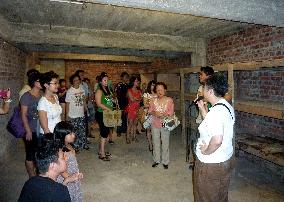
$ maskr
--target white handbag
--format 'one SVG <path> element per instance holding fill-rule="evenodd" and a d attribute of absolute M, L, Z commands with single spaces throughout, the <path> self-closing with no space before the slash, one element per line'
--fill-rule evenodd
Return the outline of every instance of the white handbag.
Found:
<path fill-rule="evenodd" d="M 162 126 L 167 130 L 170 131 L 174 130 L 180 123 L 180 120 L 179 122 L 177 115 L 176 117 L 175 113 L 171 116 L 165 117 L 163 120 Z"/>

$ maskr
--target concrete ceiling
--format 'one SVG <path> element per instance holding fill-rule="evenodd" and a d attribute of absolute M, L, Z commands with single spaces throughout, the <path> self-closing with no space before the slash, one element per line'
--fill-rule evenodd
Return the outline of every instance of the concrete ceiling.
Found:
<path fill-rule="evenodd" d="M 233 8 L 226 3 L 223 2 L 224 10 L 232 9 L 230 13 L 235 14 L 235 19 L 227 12 L 227 16 L 221 16 L 224 20 L 212 19 L 219 17 L 222 9 L 213 16 L 212 13 L 216 5 L 203 0 L 198 1 L 184 0 L 177 1 L 125 0 L 116 1 L 100 0 L 76 1 L 62 0 L 56 0 L 57 2 L 46 0 L 0 0 L 0 34 L 7 37 L 21 48 L 28 51 L 51 51 L 93 53 L 103 52 L 109 54 L 138 55 L 158 57 L 162 56 L 171 58 L 182 56 L 196 51 L 200 46 L 204 45 L 204 40 L 219 36 L 237 32 L 251 25 L 230 20 L 246 22 L 258 22 L 254 20 L 239 19 L 239 15 L 236 14 L 241 7 Z M 253 6 L 258 3 L 264 3 L 259 5 L 262 10 L 269 6 L 262 1 L 251 1 L 250 5 Z M 279 17 L 279 13 L 274 9 L 277 20 L 277 24 L 283 25 L 283 15 Z M 260 17 L 255 15 L 254 9 L 250 9 L 252 10 L 250 18 Z M 281 1 L 267 1 L 275 3 L 272 5 L 283 6 L 276 3 Z M 196 7 L 196 13 L 192 12 L 194 4 Z M 204 2 L 204 8 L 201 9 L 201 2 Z M 194 14 L 207 17 L 198 17 L 191 14 Z M 274 16 L 267 15 L 270 20 Z M 249 8 L 244 10 L 248 12 Z M 266 24 L 270 22 L 268 19 Z"/>

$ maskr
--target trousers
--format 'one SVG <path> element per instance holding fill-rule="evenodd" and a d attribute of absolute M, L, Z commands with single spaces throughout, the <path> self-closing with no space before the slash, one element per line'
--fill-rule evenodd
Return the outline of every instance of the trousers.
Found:
<path fill-rule="evenodd" d="M 152 134 L 153 152 L 153 158 L 154 162 L 159 163 L 163 163 L 161 164 L 168 165 L 169 163 L 169 146 L 170 132 L 163 128 L 158 128 L 152 127 Z M 162 152 L 162 156 L 161 154 Z"/>

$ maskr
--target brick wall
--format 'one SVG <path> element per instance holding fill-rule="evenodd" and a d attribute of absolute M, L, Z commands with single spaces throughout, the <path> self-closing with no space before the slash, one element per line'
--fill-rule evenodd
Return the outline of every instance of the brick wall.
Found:
<path fill-rule="evenodd" d="M 24 83 L 24 79 L 26 62 L 26 54 L 21 51 L 13 46 L 7 43 L 0 37 L 0 89 L 11 88 L 13 102 L 12 103 L 10 113 L 11 114 L 13 108 L 18 102 L 18 93 Z M 1 130 L 0 141 L 0 164 L 5 157 L 9 154 L 11 150 L 16 148 L 11 146 L 14 145 L 16 140 L 6 131 L 6 127 L 8 119 L 9 119 L 9 115 L 0 115 L 0 126 Z M 1 107 L 2 105 L 2 98 L 1 100 Z"/>
<path fill-rule="evenodd" d="M 283 58 L 284 56 L 284 28 L 275 28 L 264 26 L 254 26 L 244 31 L 228 36 L 223 36 L 210 40 L 207 45 L 207 64 L 211 65 L 220 63 L 246 61 L 257 60 Z M 284 104 L 284 68 L 279 68 L 275 69 L 271 68 L 257 71 L 238 71 L 234 72 L 235 84 L 235 98 L 245 100 L 263 101 L 268 104 L 271 103 Z M 237 132 L 244 132 L 259 136 L 266 136 L 279 139 L 284 140 L 284 121 L 272 118 L 241 112 L 236 112 L 236 126 Z"/>
<path fill-rule="evenodd" d="M 151 64 L 147 64 L 143 63 L 141 64 L 137 63 L 133 63 L 113 62 L 114 63 L 108 62 L 86 61 L 65 61 L 66 75 L 67 80 L 69 81 L 69 78 L 76 70 L 81 69 L 85 71 L 86 73 L 86 77 L 90 79 L 93 83 L 95 80 L 96 76 L 103 72 L 103 71 L 108 73 L 109 77 L 113 82 L 114 84 L 120 81 L 120 75 L 123 71 L 127 71 L 130 74 L 139 74 L 139 70 L 147 70 L 148 68 L 149 72 L 152 68 Z"/>
<path fill-rule="evenodd" d="M 207 64 L 215 64 L 228 62 L 245 61 L 257 60 L 268 59 L 272 59 L 284 57 L 284 28 L 276 28 L 265 26 L 254 26 L 246 30 L 229 36 L 224 36 L 213 39 L 208 42 L 207 47 Z"/>
<path fill-rule="evenodd" d="M 272 70 L 246 71 L 238 71 L 234 72 L 234 74 L 236 89 L 235 94 L 236 98 L 244 100 L 260 101 L 264 101 L 281 104 L 284 103 L 284 69 L 275 70 L 277 69 Z"/>

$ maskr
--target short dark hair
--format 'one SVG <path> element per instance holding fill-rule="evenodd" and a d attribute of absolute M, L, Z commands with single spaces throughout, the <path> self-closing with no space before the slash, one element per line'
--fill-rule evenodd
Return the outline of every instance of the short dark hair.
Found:
<path fill-rule="evenodd" d="M 130 75 L 125 71 L 121 73 L 120 77 L 122 78 L 127 75 L 128 76 Z"/>
<path fill-rule="evenodd" d="M 60 79 L 59 81 L 59 85 L 60 84 L 64 82 L 66 82 L 66 80 L 64 79 Z"/>
<path fill-rule="evenodd" d="M 90 79 L 86 78 L 84 78 L 83 81 L 86 82 L 86 81 L 90 82 Z"/>
<path fill-rule="evenodd" d="M 129 88 L 132 88 L 134 85 L 134 83 L 136 79 L 141 82 L 141 78 L 140 75 L 133 75 L 133 77 L 132 75 L 130 79 L 129 82 L 130 80 L 129 84 Z"/>
<path fill-rule="evenodd" d="M 78 75 L 81 73 L 84 73 L 85 71 L 80 69 L 78 70 L 73 74 Z"/>
<path fill-rule="evenodd" d="M 156 85 L 156 82 L 154 80 L 150 80 L 152 81 L 148 82 L 146 91 L 148 92 L 146 93 L 151 93 L 151 87 L 153 84 Z M 154 93 L 155 91 L 155 86 L 154 88 Z"/>
<path fill-rule="evenodd" d="M 65 137 L 70 134 L 73 133 L 74 133 L 74 128 L 72 124 L 68 122 L 64 121 L 60 121 L 62 122 L 57 123 L 54 129 L 55 140 L 56 139 L 60 140 L 59 141 L 59 145 L 61 149 L 66 152 L 66 151 L 70 151 L 69 150 L 65 145 Z"/>
<path fill-rule="evenodd" d="M 155 93 L 158 85 L 159 87 L 159 85 L 164 87 L 165 90 L 167 90 L 167 85 L 163 82 L 157 82 L 154 88 Z"/>
<path fill-rule="evenodd" d="M 228 83 L 226 78 L 222 73 L 216 72 L 218 73 L 215 73 L 206 80 L 205 85 L 209 89 L 213 89 L 215 96 L 219 97 L 223 97 L 228 91 Z"/>
<path fill-rule="evenodd" d="M 29 69 L 26 74 L 26 75 L 28 78 L 30 74 L 35 73 L 40 73 L 38 70 L 34 69 Z"/>
<path fill-rule="evenodd" d="M 59 141 L 53 140 L 55 139 L 50 137 L 52 137 L 52 133 L 50 134 L 44 134 L 48 136 L 49 137 L 44 137 L 41 141 L 41 145 L 37 148 L 36 155 L 35 154 L 36 163 L 38 170 L 39 173 L 42 174 L 46 173 L 48 170 L 51 163 L 56 163 L 58 160 L 58 153 L 60 148 L 58 142 Z"/>
<path fill-rule="evenodd" d="M 101 82 L 104 77 L 108 77 L 107 73 L 105 72 L 101 72 L 101 74 L 99 76 L 99 82 Z"/>
<path fill-rule="evenodd" d="M 73 85 L 73 81 L 76 77 L 80 79 L 78 80 L 81 80 L 80 76 L 78 74 L 74 74 L 70 76 L 69 79 L 70 84 Z"/>
<path fill-rule="evenodd" d="M 57 75 L 54 71 L 51 71 L 44 73 L 41 75 L 40 82 L 41 86 L 44 92 L 46 90 L 46 86 L 45 88 L 44 84 L 48 84 L 49 85 L 52 80 L 52 79 L 56 78 L 57 79 L 59 77 L 58 74 Z"/>
<path fill-rule="evenodd" d="M 210 76 L 214 74 L 214 69 L 212 67 L 208 66 L 203 66 L 205 67 L 201 67 L 200 70 L 202 72 L 203 72 L 208 76 Z"/>
<path fill-rule="evenodd" d="M 30 73 L 28 77 L 28 85 L 32 88 L 33 88 L 36 81 L 40 81 L 41 75 L 38 71 L 36 72 L 37 71 Z"/>

